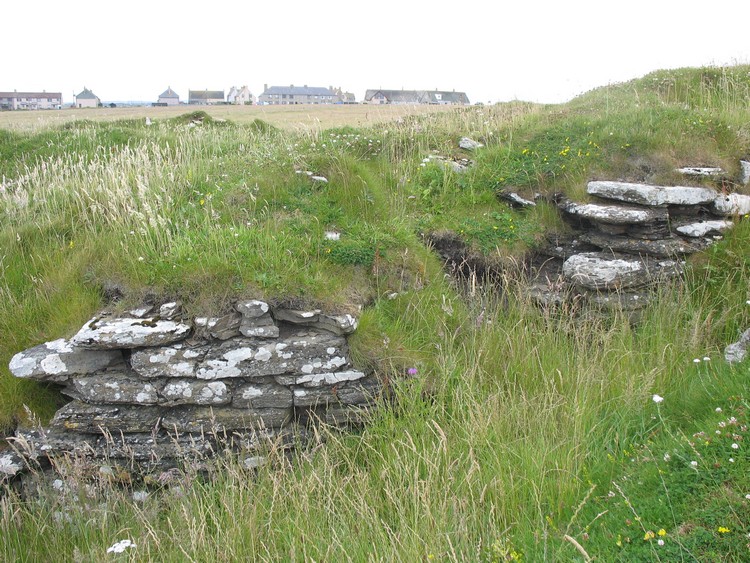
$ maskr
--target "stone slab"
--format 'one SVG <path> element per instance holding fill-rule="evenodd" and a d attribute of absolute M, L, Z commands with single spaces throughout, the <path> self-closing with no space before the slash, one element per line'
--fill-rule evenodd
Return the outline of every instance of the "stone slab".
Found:
<path fill-rule="evenodd" d="M 59 383 L 67 381 L 71 376 L 91 374 L 122 362 L 122 353 L 118 350 L 88 350 L 78 347 L 63 339 L 59 339 L 36 346 L 14 355 L 10 362 L 9 367 L 12 374 L 17 377 Z"/>
<path fill-rule="evenodd" d="M 588 183 L 587 193 L 602 198 L 649 206 L 688 205 L 703 205 L 712 203 L 718 195 L 717 191 L 711 188 L 678 186 L 658 186 L 634 183 L 611 181 L 593 181 Z"/>
<path fill-rule="evenodd" d="M 127 349 L 167 345 L 181 340 L 189 336 L 193 326 L 169 320 L 162 320 L 155 318 L 105 318 L 95 317 L 87 323 L 71 340 L 71 344 L 82 348 L 93 349 Z"/>
<path fill-rule="evenodd" d="M 712 235 L 719 235 L 733 228 L 734 224 L 732 221 L 724 220 L 711 220 L 709 221 L 703 221 L 685 224 L 676 227 L 675 230 L 679 233 L 686 236 L 696 238 L 700 238 Z"/>
<path fill-rule="evenodd" d="M 658 280 L 673 277 L 679 275 L 682 270 L 681 264 L 673 260 L 649 260 L 621 254 L 603 253 L 584 253 L 573 256 L 563 263 L 563 275 L 570 282 L 585 289 L 610 291 L 642 287 L 653 283 Z"/>

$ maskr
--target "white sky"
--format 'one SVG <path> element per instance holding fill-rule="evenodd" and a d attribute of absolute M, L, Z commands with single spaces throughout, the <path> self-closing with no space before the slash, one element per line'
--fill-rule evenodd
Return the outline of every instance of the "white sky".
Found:
<path fill-rule="evenodd" d="M 472 102 L 523 100 L 559 103 L 592 88 L 641 76 L 655 69 L 750 62 L 750 0 L 595 0 L 494 0 L 369 0 L 266 0 L 223 0 L 192 8 L 186 1 L 132 0 L 125 2 L 78 0 L 74 2 L 10 0 L 2 3 L 0 18 L 0 91 L 60 91 L 66 104 L 86 86 L 104 101 L 137 100 L 153 101 L 170 85 L 186 102 L 188 89 L 225 90 L 246 84 L 257 97 L 265 85 L 340 86 L 361 101 L 367 88 L 465 90 Z"/>

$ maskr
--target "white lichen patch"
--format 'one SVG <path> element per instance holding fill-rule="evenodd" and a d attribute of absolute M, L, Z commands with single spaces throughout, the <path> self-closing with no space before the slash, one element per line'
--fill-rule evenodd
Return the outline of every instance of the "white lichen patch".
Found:
<path fill-rule="evenodd" d="M 74 349 L 67 340 L 61 338 L 56 340 L 45 343 L 45 347 L 48 349 L 58 353 L 72 353 Z"/>
<path fill-rule="evenodd" d="M 22 466 L 20 462 L 11 455 L 9 453 L 4 455 L 0 456 L 0 474 L 4 474 L 12 476 L 15 475 L 22 470 Z"/>
<path fill-rule="evenodd" d="M 36 359 L 25 355 L 21 352 L 13 356 L 9 364 L 9 369 L 14 376 L 21 378 L 29 377 L 35 370 L 38 364 Z"/>
<path fill-rule="evenodd" d="M 188 399 L 192 397 L 192 388 L 189 382 L 181 381 L 180 382 L 170 383 L 166 385 L 163 391 L 164 396 L 171 399 L 174 398 L 181 398 Z"/>
<path fill-rule="evenodd" d="M 262 389 L 254 386 L 247 386 L 243 391 L 242 395 L 242 399 L 247 400 L 262 396 L 264 394 Z"/>
<path fill-rule="evenodd" d="M 59 354 L 53 354 L 46 357 L 40 362 L 40 366 L 46 374 L 54 375 L 63 373 L 67 371 L 67 366 L 60 357 Z"/>
<path fill-rule="evenodd" d="M 272 358 L 272 352 L 265 347 L 260 347 L 254 357 L 255 360 L 266 362 Z"/>
<path fill-rule="evenodd" d="M 328 385 L 334 385 L 341 382 L 358 380 L 366 376 L 363 372 L 351 370 L 353 371 L 347 371 L 331 373 L 323 373 L 306 375 L 298 378 L 296 383 L 310 387 L 317 387 L 325 384 Z"/>

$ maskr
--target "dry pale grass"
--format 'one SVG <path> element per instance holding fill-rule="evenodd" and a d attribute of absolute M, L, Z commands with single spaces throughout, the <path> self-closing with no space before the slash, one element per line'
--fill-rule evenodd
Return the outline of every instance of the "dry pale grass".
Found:
<path fill-rule="evenodd" d="M 356 105 L 249 106 L 192 106 L 184 105 L 169 107 L 135 107 L 99 108 L 0 112 L 0 128 L 25 131 L 40 129 L 78 120 L 110 121 L 141 118 L 162 119 L 175 117 L 188 112 L 201 110 L 218 119 L 225 119 L 240 123 L 261 119 L 273 125 L 288 130 L 312 131 L 344 126 L 364 127 L 379 123 L 392 121 L 411 115 L 450 111 L 454 109 L 448 106 L 422 105 Z"/>

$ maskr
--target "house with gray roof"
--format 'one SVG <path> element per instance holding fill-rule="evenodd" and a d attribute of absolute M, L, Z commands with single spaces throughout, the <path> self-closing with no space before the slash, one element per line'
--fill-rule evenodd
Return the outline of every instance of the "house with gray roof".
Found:
<path fill-rule="evenodd" d="M 309 87 L 306 85 L 300 87 L 292 85 L 288 86 L 272 86 L 264 85 L 264 92 L 258 97 L 259 104 L 270 105 L 324 104 L 330 104 L 339 103 L 339 99 L 331 88 L 317 87 Z"/>
<path fill-rule="evenodd" d="M 466 93 L 453 91 L 402 90 L 367 89 L 364 99 L 365 103 L 374 104 L 426 104 L 449 105 L 469 105 L 470 102 Z"/>
<path fill-rule="evenodd" d="M 75 104 L 77 108 L 88 108 L 92 107 L 95 108 L 101 106 L 101 100 L 90 90 L 88 88 L 84 87 L 83 91 L 76 96 L 76 100 Z"/>
<path fill-rule="evenodd" d="M 223 90 L 219 91 L 211 91 L 207 90 L 199 91 L 189 90 L 189 96 L 188 103 L 192 105 L 208 105 L 221 104 L 225 103 L 224 92 Z"/>
<path fill-rule="evenodd" d="M 62 94 L 58 92 L 48 92 L 44 91 L 40 92 L 21 92 L 15 91 L 13 92 L 0 92 L 0 110 L 26 110 L 49 109 L 60 109 L 62 106 Z"/>
<path fill-rule="evenodd" d="M 157 105 L 163 105 L 170 106 L 179 105 L 179 95 L 169 87 L 163 93 L 159 95 Z"/>

